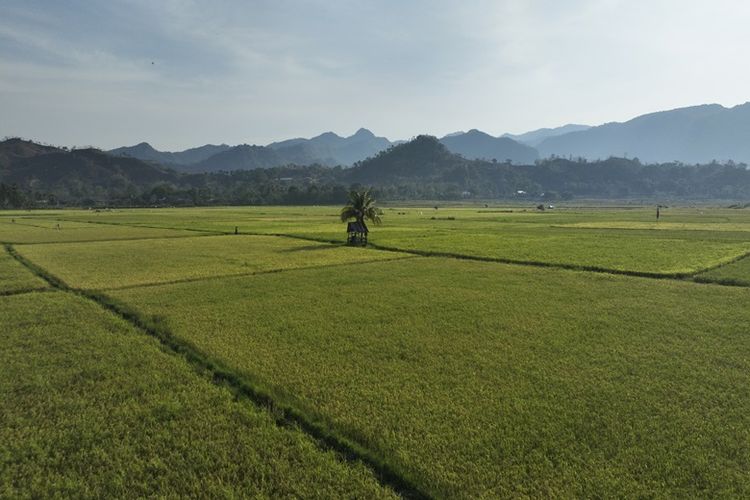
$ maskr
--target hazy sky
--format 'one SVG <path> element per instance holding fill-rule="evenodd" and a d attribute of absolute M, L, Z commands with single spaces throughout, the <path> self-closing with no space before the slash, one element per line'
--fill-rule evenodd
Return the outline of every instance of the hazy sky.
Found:
<path fill-rule="evenodd" d="M 282 138 L 316 135 L 329 130 L 348 136 L 361 126 L 394 140 L 424 133 L 438 135 L 474 127 L 495 135 L 573 122 L 593 124 L 626 120 L 642 113 L 702 103 L 739 104 L 750 100 L 750 67 L 746 56 L 750 43 L 750 2 L 739 0 L 612 0 L 378 1 L 310 0 L 306 1 L 72 0 L 0 0 L 0 135 L 20 136 L 62 145 L 93 145 L 106 148 L 146 141 L 161 149 L 182 149 L 211 142 L 263 144 Z"/>

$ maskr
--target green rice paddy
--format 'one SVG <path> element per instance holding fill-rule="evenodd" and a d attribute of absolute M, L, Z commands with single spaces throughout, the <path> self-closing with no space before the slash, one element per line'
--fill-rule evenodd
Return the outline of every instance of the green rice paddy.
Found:
<path fill-rule="evenodd" d="M 17 245 L 18 251 L 25 257 L 47 269 L 69 285 L 79 288 L 114 288 L 233 275 L 244 275 L 285 270 L 303 267 L 334 266 L 348 263 L 414 257 L 410 255 L 375 250 L 365 251 L 355 248 L 294 239 L 265 236 L 225 235 L 156 239 L 145 242 L 141 240 L 111 241 L 81 243 Z"/>
<path fill-rule="evenodd" d="M 717 494 L 728 486 L 741 493 L 750 462 L 745 453 L 750 442 L 750 389 L 750 336 L 750 293 L 729 287 L 708 290 L 693 284 L 433 258 L 348 266 L 335 274 L 321 268 L 279 274 L 113 292 L 112 296 L 146 317 L 156 317 L 177 336 L 261 386 L 393 461 L 394 466 L 436 496 L 473 498 L 477 496 L 615 496 L 623 491 L 669 495 L 689 493 L 697 474 L 706 490 Z"/>
<path fill-rule="evenodd" d="M 93 302 L 66 292 L 20 294 L 2 298 L 0 321 L 4 328 L 0 337 L 0 393 L 3 403 L 0 407 L 0 497 L 128 498 L 157 496 L 188 497 L 336 497 L 343 491 L 359 497 L 392 497 L 392 492 L 380 486 L 365 467 L 342 462 L 334 453 L 323 451 L 297 428 L 280 428 L 266 410 L 236 400 L 227 389 L 214 385 L 207 376 L 196 372 L 183 358 L 165 352 L 156 341 Z"/>
<path fill-rule="evenodd" d="M 273 207 L 23 212 L 0 214 L 0 239 L 9 249 L 0 259 L 0 307 L 4 326 L 0 388 L 11 404 L 2 410 L 0 441 L 13 444 L 0 454 L 0 496 L 141 496 L 164 495 L 348 497 L 415 496 L 446 498 L 507 497 L 745 497 L 750 492 L 750 211 L 694 207 L 664 209 L 658 223 L 650 207 L 561 207 L 542 212 L 526 206 L 386 207 L 383 226 L 371 226 L 371 248 L 348 248 L 336 207 Z"/>
<path fill-rule="evenodd" d="M 0 217 L 0 241 L 7 243 L 36 243 L 109 240 L 126 239 L 162 238 L 166 237 L 185 236 L 185 232 L 167 229 L 136 227 L 121 227 L 108 224 L 104 225 L 99 224 L 35 217 Z"/>
<path fill-rule="evenodd" d="M 47 288 L 47 283 L 27 269 L 14 259 L 3 248 L 0 252 L 0 295 Z"/>
<path fill-rule="evenodd" d="M 729 264 L 712 269 L 697 275 L 695 280 L 705 282 L 713 282 L 728 285 L 733 285 L 750 287 L 750 257 L 745 257 Z"/>
<path fill-rule="evenodd" d="M 684 276 L 730 262 L 750 253 L 750 223 L 744 210 L 693 208 L 664 209 L 658 223 L 651 208 L 620 209 L 562 208 L 540 212 L 531 208 L 418 208 L 386 209 L 387 224 L 372 233 L 371 242 L 375 247 L 439 255 L 464 256 L 497 261 L 564 266 L 583 269 L 606 270 L 637 274 Z M 94 213 L 83 212 L 63 214 L 64 221 L 100 223 L 134 226 L 140 231 L 180 229 L 231 234 L 237 229 L 242 234 L 288 235 L 322 241 L 344 243 L 345 237 L 335 207 L 257 207 L 253 208 L 175 209 L 159 209 Z"/>

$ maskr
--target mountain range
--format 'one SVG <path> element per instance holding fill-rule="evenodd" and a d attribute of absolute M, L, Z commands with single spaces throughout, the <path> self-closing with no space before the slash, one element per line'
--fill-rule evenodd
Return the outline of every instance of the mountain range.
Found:
<path fill-rule="evenodd" d="M 349 137 L 341 137 L 331 131 L 309 139 L 297 138 L 269 144 L 268 147 L 281 154 L 291 158 L 314 158 L 319 159 L 318 163 L 331 166 L 339 165 L 348 166 L 376 154 L 394 144 L 384 137 L 377 137 L 370 131 L 361 127 L 356 133 Z M 293 161 L 289 163 L 303 164 Z"/>
<path fill-rule="evenodd" d="M 594 160 L 615 157 L 637 158 L 644 163 L 674 162 L 691 164 L 730 160 L 750 164 L 750 102 L 729 108 L 717 104 L 701 105 L 642 115 L 625 122 L 613 122 L 598 126 L 570 124 L 561 127 L 540 129 L 521 134 L 506 134 L 496 137 L 475 129 L 449 134 L 437 140 L 450 151 L 468 160 L 482 160 L 519 165 L 530 165 L 542 158 L 559 157 Z M 118 148 L 107 152 L 111 157 L 143 160 L 164 171 L 164 166 L 183 173 L 194 173 L 256 169 L 293 165 L 314 165 L 352 167 L 404 142 L 377 136 L 367 129 L 362 128 L 346 138 L 329 131 L 311 138 L 295 138 L 272 143 L 264 146 L 243 144 L 235 146 L 210 144 L 177 152 L 159 151 L 144 142 L 134 146 Z M 15 162 L 23 156 L 22 149 L 33 146 L 16 144 Z M 80 149 L 72 157 L 78 162 L 83 161 Z"/>
<path fill-rule="evenodd" d="M 134 146 L 117 148 L 108 152 L 116 156 L 125 156 L 170 166 L 181 172 L 207 172 L 255 169 L 289 165 L 351 166 L 405 141 L 391 141 L 384 137 L 375 136 L 371 131 L 362 128 L 349 137 L 342 137 L 332 132 L 326 132 L 310 139 L 296 138 L 272 143 L 265 146 L 243 144 L 237 146 L 217 145 L 207 145 L 178 152 L 161 152 L 144 142 Z M 534 148 L 506 137 L 494 137 L 476 130 L 448 135 L 440 140 L 452 151 L 471 159 L 485 159 L 522 164 L 533 163 L 539 156 Z"/>
<path fill-rule="evenodd" d="M 309 139 L 297 138 L 272 143 L 265 146 L 243 144 L 233 147 L 225 145 L 218 146 L 208 145 L 180 152 L 159 152 L 146 143 L 110 150 L 111 154 L 136 158 L 172 166 L 179 171 L 188 172 L 206 172 L 256 169 L 287 165 L 306 165 L 317 164 L 325 166 L 350 166 L 391 146 L 394 143 L 383 137 L 378 137 L 368 130 L 362 128 L 350 137 L 342 137 L 332 132 L 327 132 Z"/>
<path fill-rule="evenodd" d="M 691 164 L 731 160 L 750 164 L 750 102 L 729 108 L 716 104 L 703 105 L 645 114 L 624 122 L 612 122 L 597 126 L 570 124 L 555 128 L 543 128 L 520 134 L 506 134 L 496 137 L 475 129 L 449 134 L 439 139 L 450 151 L 470 160 L 479 159 L 516 164 L 532 164 L 538 159 L 558 156 L 593 160 L 614 157 L 632 157 L 646 163 L 677 162 Z M 295 138 L 264 145 L 207 145 L 178 152 L 160 152 L 146 143 L 114 149 L 109 153 L 158 163 L 183 172 L 203 172 L 243 170 L 289 165 L 313 165 L 349 167 L 405 141 L 391 141 L 362 128 L 352 135 L 344 138 L 330 131 L 309 139 Z"/>
<path fill-rule="evenodd" d="M 636 157 L 645 162 L 664 162 L 677 161 L 687 163 L 700 163 L 731 160 L 750 163 L 750 102 L 729 108 L 716 104 L 704 105 L 682 108 L 643 115 L 622 123 L 609 123 L 544 139 L 537 146 L 542 157 L 554 155 L 580 157 L 591 159 L 619 156 Z"/>

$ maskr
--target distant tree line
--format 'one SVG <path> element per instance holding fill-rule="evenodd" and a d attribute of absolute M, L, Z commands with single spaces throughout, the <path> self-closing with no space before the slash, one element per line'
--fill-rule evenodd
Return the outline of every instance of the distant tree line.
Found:
<path fill-rule="evenodd" d="M 27 193 L 21 190 L 15 185 L 8 185 L 0 182 L 0 209 L 12 209 L 32 207 L 35 205 Z"/>
<path fill-rule="evenodd" d="M 465 159 L 452 155 L 443 160 L 433 157 L 428 165 L 412 170 L 406 164 L 389 169 L 370 164 L 349 169 L 331 168 L 318 165 L 281 167 L 243 171 L 196 174 L 173 174 L 163 180 L 138 183 L 120 174 L 97 182 L 81 176 L 62 179 L 48 185 L 36 182 L 25 185 L 0 183 L 0 208 L 15 208 L 53 206 L 183 206 L 292 204 L 296 205 L 339 204 L 346 202 L 349 190 L 372 185 L 374 195 L 382 201 L 416 200 L 507 199 L 561 200 L 579 198 L 623 199 L 630 198 L 670 198 L 750 201 L 750 171 L 745 164 L 727 164 L 685 165 L 675 163 L 644 165 L 636 159 L 611 158 L 606 160 L 592 161 L 553 158 L 525 166 Z"/>

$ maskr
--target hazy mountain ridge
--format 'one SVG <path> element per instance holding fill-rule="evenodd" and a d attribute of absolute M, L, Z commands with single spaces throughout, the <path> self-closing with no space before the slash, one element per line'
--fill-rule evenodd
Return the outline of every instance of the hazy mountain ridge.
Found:
<path fill-rule="evenodd" d="M 384 137 L 377 136 L 367 129 L 361 128 L 350 137 L 342 137 L 332 132 L 326 132 L 310 139 L 296 138 L 276 142 L 263 146 L 245 144 L 236 146 L 216 146 L 208 145 L 180 152 L 163 152 L 156 150 L 147 143 L 111 150 L 112 154 L 165 164 L 183 172 L 206 172 L 244 170 L 290 165 L 350 166 L 374 156 L 391 147 L 408 141 L 391 141 Z M 538 156 L 536 150 L 511 139 L 494 137 L 476 130 L 452 134 L 442 139 L 451 151 L 461 154 L 469 159 L 496 159 L 500 161 L 510 160 L 515 163 L 532 163 Z"/>
<path fill-rule="evenodd" d="M 127 147 L 120 147 L 107 152 L 116 156 L 127 156 L 146 161 L 151 161 L 167 165 L 189 165 L 197 163 L 231 148 L 227 144 L 215 145 L 209 144 L 177 152 L 167 152 L 159 151 L 154 148 L 147 142 L 143 142 L 136 145 Z"/>
<path fill-rule="evenodd" d="M 550 137 L 554 137 L 572 132 L 583 131 L 592 127 L 588 125 L 572 124 L 567 124 L 562 126 L 553 128 L 542 128 L 520 134 L 513 134 L 507 133 L 502 135 L 502 137 L 506 137 L 528 145 L 534 147 L 538 146 L 542 141 Z"/>
<path fill-rule="evenodd" d="M 520 134 L 506 134 L 495 137 L 475 129 L 446 135 L 439 140 L 452 152 L 460 154 L 468 159 L 482 159 L 519 164 L 533 164 L 537 159 L 555 156 L 582 158 L 593 160 L 614 157 L 636 157 L 647 163 L 681 162 L 691 164 L 733 160 L 737 162 L 750 163 L 750 102 L 729 108 L 716 104 L 693 106 L 641 115 L 625 122 L 614 122 L 592 127 L 586 125 L 570 124 L 554 128 L 544 128 Z M 376 136 L 367 129 L 361 129 L 349 137 L 342 137 L 330 131 L 309 139 L 297 138 L 272 143 L 266 146 L 205 146 L 183 152 L 167 153 L 156 151 L 145 143 L 128 148 L 118 148 L 112 152 L 161 163 L 185 171 L 247 170 L 287 165 L 351 166 L 402 142 Z M 196 155 L 204 157 L 196 161 Z"/>
<path fill-rule="evenodd" d="M 193 165 L 179 167 L 181 171 L 192 172 L 208 172 L 242 170 L 251 170 L 261 168 L 269 168 L 285 164 L 285 160 L 275 151 L 267 147 L 243 144 L 229 148 L 225 151 L 221 152 Z"/>
<path fill-rule="evenodd" d="M 145 142 L 134 146 L 112 149 L 109 153 L 119 156 L 126 156 L 168 165 L 185 172 L 210 172 L 224 170 L 249 170 L 288 165 L 307 165 L 318 164 L 328 166 L 348 166 L 372 156 L 392 145 L 388 138 L 375 136 L 371 131 L 361 128 L 352 136 L 342 137 L 332 132 L 326 132 L 310 139 L 296 138 L 272 143 L 266 146 L 244 144 L 235 146 L 221 145 L 207 145 L 178 152 L 160 152 Z"/>
<path fill-rule="evenodd" d="M 688 163 L 705 163 L 713 160 L 724 161 L 750 162 L 750 102 L 729 108 L 716 104 L 695 106 L 646 114 L 621 123 L 614 122 L 545 139 L 537 146 L 542 156 L 554 155 L 580 157 L 591 159 L 606 158 L 610 156 L 621 156 L 636 157 L 645 162 L 663 162 L 678 161 Z"/>
<path fill-rule="evenodd" d="M 356 133 L 348 137 L 342 137 L 332 132 L 326 132 L 310 139 L 296 138 L 272 143 L 266 146 L 237 146 L 203 161 L 190 170 L 197 171 L 199 167 L 204 171 L 229 170 L 248 170 L 287 165 L 307 165 L 318 164 L 328 166 L 348 166 L 372 156 L 389 147 L 391 143 L 387 138 L 375 136 L 370 130 L 360 128 Z"/>
<path fill-rule="evenodd" d="M 614 157 L 636 157 L 644 163 L 662 163 L 676 161 L 692 164 L 719 160 L 750 163 L 750 103 L 728 108 L 715 104 L 681 108 L 642 115 L 622 123 L 613 122 L 594 127 L 572 124 L 550 129 L 540 129 L 523 134 L 495 137 L 475 129 L 446 135 L 439 140 L 450 152 L 459 154 L 468 160 L 483 160 L 530 165 L 539 159 L 554 156 L 581 158 L 592 160 Z M 261 146 L 244 144 L 239 146 L 207 145 L 178 152 L 160 152 L 146 143 L 109 151 L 113 155 L 161 164 L 183 172 L 208 172 L 258 169 L 292 165 L 352 166 L 408 142 L 387 140 L 363 128 L 347 138 L 331 132 L 326 132 L 310 139 L 296 138 Z M 7 143 L 0 159 L 60 150 L 51 147 L 15 142 L 15 152 Z M 537 148 L 512 139 L 512 137 L 528 142 L 538 142 Z"/>
<path fill-rule="evenodd" d="M 360 128 L 356 133 L 348 137 L 342 137 L 332 132 L 326 132 L 310 139 L 298 138 L 272 143 L 267 146 L 275 150 L 285 157 L 292 158 L 293 154 L 298 158 L 308 157 L 313 160 L 308 163 L 318 163 L 331 166 L 337 165 L 348 166 L 372 156 L 392 145 L 391 141 L 384 137 L 375 136 L 372 132 L 364 128 Z M 290 163 L 302 164 L 292 160 Z"/>
<path fill-rule="evenodd" d="M 539 156 L 537 150 L 530 146 L 521 143 L 507 137 L 495 137 L 475 129 L 465 133 L 454 133 L 445 136 L 439 140 L 452 152 L 459 154 L 468 159 L 483 159 L 493 161 L 509 162 L 517 164 L 532 164 Z"/>

